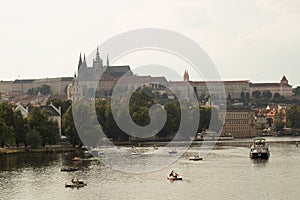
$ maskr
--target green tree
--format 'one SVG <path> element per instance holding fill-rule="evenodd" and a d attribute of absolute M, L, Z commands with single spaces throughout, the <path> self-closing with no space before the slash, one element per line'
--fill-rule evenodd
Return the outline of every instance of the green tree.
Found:
<path fill-rule="evenodd" d="M 285 125 L 285 122 L 283 121 L 284 117 L 283 113 L 281 112 L 283 111 L 280 111 L 275 114 L 275 119 L 274 121 L 277 131 L 282 131 Z"/>
<path fill-rule="evenodd" d="M 32 110 L 27 117 L 28 123 L 28 125 L 30 129 L 34 129 L 38 132 L 39 132 L 42 138 L 42 145 L 44 146 L 47 144 L 54 144 L 57 142 L 59 135 L 57 122 L 50 120 L 50 114 L 47 110 L 39 108 L 33 108 Z"/>
<path fill-rule="evenodd" d="M 14 124 L 14 118 L 13 107 L 7 103 L 0 103 L 0 118 L 2 118 L 5 122 L 8 127 L 12 127 Z"/>
<path fill-rule="evenodd" d="M 38 91 L 43 95 L 47 95 L 52 93 L 51 88 L 49 85 L 43 84 L 42 87 L 38 88 Z"/>
<path fill-rule="evenodd" d="M 272 92 L 271 94 L 270 90 L 265 90 L 267 91 L 263 91 L 262 94 L 262 98 L 269 99 L 272 97 Z"/>
<path fill-rule="evenodd" d="M 293 105 L 287 109 L 287 125 L 292 128 L 294 129 L 296 128 L 300 128 L 300 106 L 294 105 Z"/>
<path fill-rule="evenodd" d="M 300 96 L 300 86 L 297 86 L 297 87 L 293 89 L 294 95 L 296 96 Z"/>
<path fill-rule="evenodd" d="M 15 139 L 13 131 L 13 128 L 8 126 L 5 122 L 5 120 L 1 118 L 0 119 L 0 144 L 2 148 L 6 145 L 7 146 L 13 145 L 15 143 Z"/>
<path fill-rule="evenodd" d="M 14 113 L 14 128 L 16 143 L 16 144 L 18 148 L 19 144 L 24 144 L 26 148 L 27 147 L 27 143 L 26 139 L 28 132 L 27 123 L 25 119 L 23 117 L 20 111 L 19 110 L 15 110 Z"/>
<path fill-rule="evenodd" d="M 252 97 L 256 99 L 260 99 L 261 97 L 261 92 L 257 90 L 255 91 L 254 92 L 253 90 Z"/>
<path fill-rule="evenodd" d="M 41 135 L 37 130 L 33 129 L 31 129 L 28 134 L 28 137 L 26 138 L 28 145 L 29 145 L 33 148 L 35 148 L 40 147 L 42 143 L 42 139 Z"/>
<path fill-rule="evenodd" d="M 69 138 L 70 142 L 73 146 L 79 145 L 81 146 L 82 144 L 75 126 L 72 111 L 72 106 L 70 106 L 67 110 L 65 114 L 63 115 L 62 120 L 62 128 L 65 135 L 66 136 Z"/>

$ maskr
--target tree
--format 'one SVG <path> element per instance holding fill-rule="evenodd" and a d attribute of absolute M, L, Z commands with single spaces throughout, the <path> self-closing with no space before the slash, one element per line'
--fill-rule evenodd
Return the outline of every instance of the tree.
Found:
<path fill-rule="evenodd" d="M 5 120 L 1 118 L 0 119 L 0 144 L 2 148 L 6 145 L 7 146 L 9 146 L 15 143 L 15 139 L 13 131 L 13 128 L 8 126 L 5 122 Z"/>
<path fill-rule="evenodd" d="M 15 110 L 14 113 L 14 126 L 15 138 L 17 147 L 18 147 L 20 143 L 25 145 L 25 147 L 27 147 L 27 143 L 26 139 L 28 132 L 26 121 L 23 117 L 20 111 L 19 110 Z"/>
<path fill-rule="evenodd" d="M 287 123 L 290 127 L 294 129 L 296 128 L 300 128 L 300 106 L 292 105 L 287 111 Z"/>
<path fill-rule="evenodd" d="M 252 97 L 254 97 L 256 99 L 260 99 L 261 97 L 261 92 L 257 90 L 252 93 Z"/>
<path fill-rule="evenodd" d="M 65 135 L 66 136 L 69 138 L 70 142 L 73 146 L 80 145 L 82 144 L 75 126 L 72 111 L 72 106 L 70 106 L 67 110 L 65 114 L 63 115 L 62 120 L 62 128 Z"/>
<path fill-rule="evenodd" d="M 280 111 L 275 114 L 275 119 L 274 121 L 277 131 L 282 131 L 285 125 L 285 122 L 283 121 L 284 117 L 283 113 L 281 112 L 283 111 Z"/>
<path fill-rule="evenodd" d="M 13 127 L 14 123 L 14 118 L 13 107 L 10 105 L 6 103 L 0 103 L 0 118 L 2 118 L 5 122 L 8 127 Z"/>
<path fill-rule="evenodd" d="M 27 140 L 28 145 L 29 145 L 33 148 L 35 148 L 40 147 L 42 143 L 42 139 L 41 135 L 37 130 L 33 129 L 31 129 L 28 134 L 28 136 L 26 140 Z"/>
<path fill-rule="evenodd" d="M 278 99 L 282 96 L 278 93 L 275 93 L 273 98 L 276 99 Z"/>
<path fill-rule="evenodd" d="M 271 94 L 270 90 L 267 90 L 262 92 L 262 97 L 266 99 L 270 99 L 272 96 L 272 92 Z"/>
<path fill-rule="evenodd" d="M 52 93 L 51 88 L 49 85 L 43 84 L 42 87 L 39 87 L 38 90 L 42 95 L 48 95 Z"/>
<path fill-rule="evenodd" d="M 57 142 L 59 134 L 57 122 L 50 120 L 50 114 L 47 110 L 38 108 L 33 108 L 32 110 L 27 117 L 28 123 L 28 125 L 30 129 L 34 129 L 41 135 L 42 141 L 42 145 L 44 146 L 47 144 L 54 144 Z"/>
<path fill-rule="evenodd" d="M 294 95 L 296 96 L 300 96 L 300 86 L 297 86 L 297 87 L 293 89 Z"/>

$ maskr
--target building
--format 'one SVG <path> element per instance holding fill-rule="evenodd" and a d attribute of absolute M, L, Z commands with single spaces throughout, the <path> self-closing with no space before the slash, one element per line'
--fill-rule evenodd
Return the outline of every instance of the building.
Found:
<path fill-rule="evenodd" d="M 9 81 L 0 81 L 0 92 L 3 93 L 23 93 L 23 94 L 27 93 L 30 89 L 34 88 L 38 88 L 42 86 L 43 85 L 49 85 L 51 90 L 53 94 L 66 94 L 66 90 L 67 86 L 71 83 L 74 78 L 72 77 L 61 77 L 59 78 L 52 78 L 32 79 L 28 79 Z"/>
<path fill-rule="evenodd" d="M 250 86 L 250 94 L 252 95 L 254 91 L 258 91 L 262 93 L 266 91 L 270 91 L 272 95 L 273 98 L 276 93 L 279 94 L 281 96 L 287 97 L 291 97 L 293 94 L 291 84 L 290 86 L 287 79 L 284 75 L 279 83 L 251 83 Z"/>
<path fill-rule="evenodd" d="M 223 94 L 222 91 L 219 91 L 223 84 L 225 91 L 227 100 L 232 100 L 243 101 L 252 97 L 252 93 L 255 91 L 258 91 L 262 93 L 266 91 L 271 91 L 273 98 L 276 93 L 282 96 L 287 97 L 291 97 L 293 94 L 292 90 L 292 86 L 288 84 L 288 80 L 284 75 L 280 82 L 281 83 L 253 83 L 248 80 L 221 81 L 193 81 L 189 80 L 189 75 L 187 70 L 184 70 L 183 81 L 172 81 L 168 83 L 174 88 L 178 88 L 183 91 L 179 97 L 189 99 L 195 94 L 198 100 L 207 100 L 212 94 L 219 95 Z M 187 87 L 188 83 L 191 87 Z M 189 90 L 186 89 L 189 88 Z"/>
<path fill-rule="evenodd" d="M 255 122 L 255 111 L 250 109 L 244 108 L 238 108 L 230 107 L 232 108 L 228 108 L 226 114 L 225 119 L 225 123 L 222 132 L 224 134 L 232 134 L 234 138 L 236 138 L 255 137 L 257 135 L 256 131 Z"/>

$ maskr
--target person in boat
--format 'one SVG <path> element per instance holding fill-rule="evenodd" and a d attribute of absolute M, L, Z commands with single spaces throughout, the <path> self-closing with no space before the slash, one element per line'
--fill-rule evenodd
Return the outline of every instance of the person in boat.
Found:
<path fill-rule="evenodd" d="M 173 171 L 172 171 L 169 176 L 172 177 L 177 178 L 177 177 L 179 174 Z"/>

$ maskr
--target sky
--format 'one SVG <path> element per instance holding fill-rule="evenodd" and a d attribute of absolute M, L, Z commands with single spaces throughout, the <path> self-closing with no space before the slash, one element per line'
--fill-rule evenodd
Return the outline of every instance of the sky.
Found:
<path fill-rule="evenodd" d="M 175 31 L 188 37 L 197 43 L 203 48 L 214 63 L 220 75 L 223 80 L 249 80 L 253 82 L 279 82 L 284 74 L 291 85 L 296 86 L 300 85 L 299 73 L 300 59 L 299 53 L 300 41 L 300 0 L 190 0 L 186 1 L 180 0 L 153 0 L 149 1 L 135 0 L 118 1 L 88 0 L 84 1 L 68 0 L 50 0 L 46 1 L 32 0 L 21 1 L 11 0 L 9 1 L 2 1 L 0 9 L 0 43 L 1 67 L 0 80 L 12 80 L 19 79 L 73 76 L 76 70 L 80 52 L 88 55 L 95 50 L 98 45 L 115 35 L 135 29 L 144 28 L 160 28 Z M 133 67 L 144 61 L 137 55 L 131 55 L 115 62 L 118 64 L 128 64 Z M 174 66 L 177 70 L 178 74 L 182 75 L 188 64 L 176 59 L 171 59 Z M 191 70 L 190 75 L 191 80 L 199 79 Z M 168 59 L 163 54 L 161 60 Z"/>

